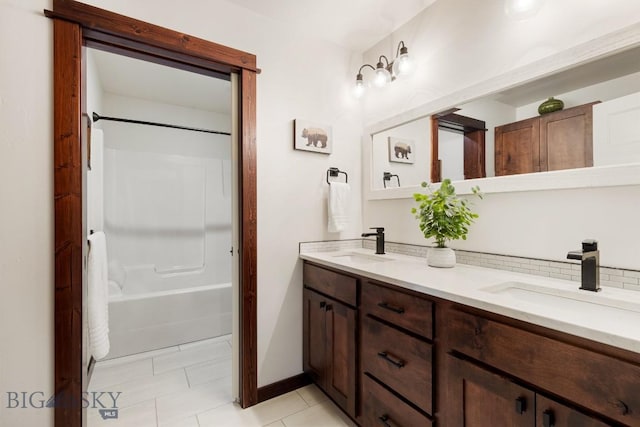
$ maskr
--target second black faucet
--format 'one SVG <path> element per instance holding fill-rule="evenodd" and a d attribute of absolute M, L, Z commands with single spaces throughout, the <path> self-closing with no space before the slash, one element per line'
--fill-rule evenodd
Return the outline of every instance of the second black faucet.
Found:
<path fill-rule="evenodd" d="M 376 236 L 376 254 L 385 254 L 385 244 L 384 227 L 372 227 L 369 228 L 377 231 L 374 233 L 362 233 L 362 237 Z"/>

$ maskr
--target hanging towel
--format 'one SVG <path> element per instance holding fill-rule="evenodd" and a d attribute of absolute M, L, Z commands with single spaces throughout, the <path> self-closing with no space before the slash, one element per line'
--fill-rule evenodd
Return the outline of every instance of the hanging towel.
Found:
<path fill-rule="evenodd" d="M 110 348 L 108 320 L 108 265 L 105 233 L 101 232 L 95 232 L 89 236 L 88 273 L 88 316 L 89 338 L 89 350 L 95 359 L 99 360 L 105 357 L 108 353 Z"/>
<path fill-rule="evenodd" d="M 350 196 L 350 186 L 346 183 L 330 182 L 328 194 L 328 232 L 340 232 L 346 230 L 348 223 L 348 219 Z"/>

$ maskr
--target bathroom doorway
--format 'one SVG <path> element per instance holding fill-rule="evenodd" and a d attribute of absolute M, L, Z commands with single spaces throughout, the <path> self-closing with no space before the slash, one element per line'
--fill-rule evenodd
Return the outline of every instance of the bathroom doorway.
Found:
<path fill-rule="evenodd" d="M 55 426 L 73 427 L 86 425 L 87 409 L 83 402 L 87 391 L 89 361 L 86 356 L 87 332 L 87 275 L 86 264 L 88 252 L 87 207 L 88 142 L 90 131 L 86 99 L 86 47 L 92 47 L 122 55 L 215 77 L 226 76 L 231 79 L 233 91 L 237 94 L 237 102 L 233 107 L 232 137 L 236 143 L 231 146 L 237 148 L 237 187 L 237 207 L 233 214 L 237 219 L 238 247 L 234 248 L 239 286 L 232 305 L 238 307 L 237 334 L 238 345 L 234 347 L 233 359 L 238 361 L 238 380 L 233 385 L 241 407 L 252 406 L 258 402 L 257 371 L 256 286 L 257 282 L 256 161 L 256 77 L 260 71 L 256 66 L 256 56 L 251 54 L 71 0 L 53 1 L 53 10 L 45 10 L 45 15 L 53 20 L 54 68 L 54 144 L 55 250 L 55 367 L 54 382 L 56 397 L 69 404 L 55 406 Z"/>
<path fill-rule="evenodd" d="M 229 78 L 216 78 L 91 48 L 85 50 L 87 112 L 91 118 L 87 175 L 87 232 L 91 243 L 99 234 L 106 244 L 105 259 L 90 258 L 88 269 L 89 320 L 101 303 L 108 308 L 108 349 L 92 350 L 94 328 L 89 323 L 89 357 L 101 358 L 92 368 L 88 391 L 93 394 L 115 389 L 122 393 L 118 403 L 121 419 L 135 417 L 146 425 L 191 421 L 197 414 L 235 400 L 232 388 L 233 357 L 232 321 L 239 316 L 232 303 L 232 291 L 237 289 L 237 265 L 232 248 L 237 246 L 237 221 L 232 213 L 237 193 L 234 162 L 237 153 L 232 144 L 232 84 Z M 196 394 L 202 403 L 193 407 L 172 408 L 174 400 Z M 108 271 L 107 284 L 94 279 L 92 262 L 104 262 Z M 105 424 L 97 411 L 88 410 L 88 426 L 95 427 Z M 106 301 L 96 301 L 91 297 L 105 284 L 108 289 Z"/>

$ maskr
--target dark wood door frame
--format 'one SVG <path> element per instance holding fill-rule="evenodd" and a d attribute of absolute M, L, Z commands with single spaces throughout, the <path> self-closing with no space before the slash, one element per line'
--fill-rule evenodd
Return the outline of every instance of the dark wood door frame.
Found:
<path fill-rule="evenodd" d="M 438 147 L 439 141 L 438 131 L 441 129 L 456 132 L 463 134 L 464 148 L 464 169 L 465 179 L 480 178 L 486 177 L 485 162 L 485 141 L 486 123 L 480 120 L 460 115 L 455 113 L 459 109 L 452 109 L 440 114 L 431 115 L 431 182 L 442 182 L 441 169 L 441 163 L 439 159 L 439 151 Z"/>
<path fill-rule="evenodd" d="M 54 383 L 56 400 L 55 427 L 81 427 L 86 418 L 82 407 L 82 394 L 86 389 L 87 361 L 83 359 L 85 342 L 83 302 L 86 298 L 86 274 L 83 267 L 87 253 L 86 218 L 86 139 L 87 117 L 82 114 L 84 93 L 83 46 L 92 46 L 118 53 L 210 75 L 238 75 L 239 91 L 238 116 L 239 170 L 240 276 L 240 402 L 243 408 L 254 405 L 258 401 L 257 378 L 257 227 L 256 176 L 256 74 L 260 72 L 254 55 L 71 0 L 53 0 L 53 11 L 45 10 L 45 15 L 54 20 L 54 162 L 55 262 L 55 356 Z"/>

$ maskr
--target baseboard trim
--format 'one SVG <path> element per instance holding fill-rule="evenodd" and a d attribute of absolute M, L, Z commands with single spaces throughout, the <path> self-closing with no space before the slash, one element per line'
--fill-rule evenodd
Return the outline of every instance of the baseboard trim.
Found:
<path fill-rule="evenodd" d="M 284 394 L 302 387 L 311 384 L 311 380 L 307 374 L 301 372 L 301 374 L 281 380 L 277 382 L 257 388 L 258 402 L 259 403 Z"/>

